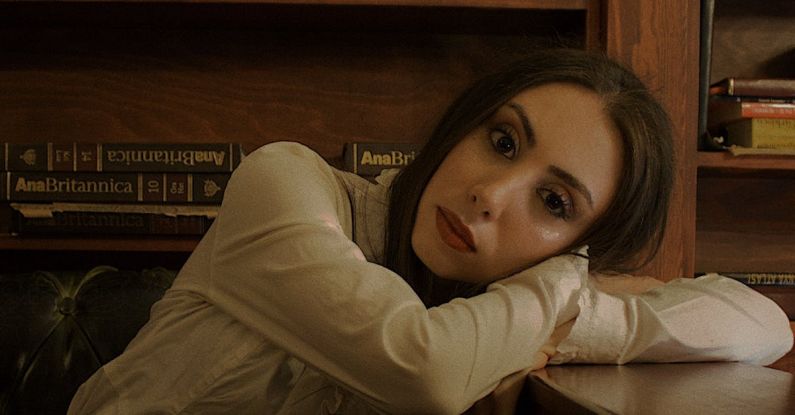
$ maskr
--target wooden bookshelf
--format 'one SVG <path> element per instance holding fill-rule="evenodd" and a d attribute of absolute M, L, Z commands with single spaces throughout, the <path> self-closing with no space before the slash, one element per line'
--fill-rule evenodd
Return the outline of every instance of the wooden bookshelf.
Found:
<path fill-rule="evenodd" d="M 698 9 L 686 0 L 673 0 L 663 5 L 653 0 L 300 0 L 98 1 L 0 1 L 0 138 L 10 142 L 53 141 L 238 141 L 249 151 L 274 140 L 290 140 L 305 143 L 330 160 L 339 160 L 344 142 L 358 140 L 424 142 L 444 109 L 463 88 L 491 68 L 522 57 L 527 50 L 548 45 L 600 49 L 632 68 L 658 94 L 674 120 L 679 167 L 667 238 L 658 258 L 642 272 L 667 279 L 692 274 L 695 239 L 695 153 L 688 143 L 695 134 L 698 74 Z M 85 260 L 114 251 L 114 257 L 154 262 L 162 255 L 187 255 L 197 241 L 162 239 L 54 238 L 19 238 L 0 235 L 0 262 L 20 264 L 38 257 L 38 266 L 59 255 L 83 255 Z"/>
<path fill-rule="evenodd" d="M 725 152 L 698 152 L 697 181 L 696 252 L 695 272 L 795 272 L 795 215 L 791 212 L 795 202 L 795 156 L 734 156 Z M 771 0 L 763 2 L 749 2 L 738 0 L 715 0 L 710 76 L 710 83 L 728 77 L 768 77 L 795 78 L 795 67 L 791 64 L 795 56 L 791 39 L 795 38 L 795 4 L 786 0 Z"/>

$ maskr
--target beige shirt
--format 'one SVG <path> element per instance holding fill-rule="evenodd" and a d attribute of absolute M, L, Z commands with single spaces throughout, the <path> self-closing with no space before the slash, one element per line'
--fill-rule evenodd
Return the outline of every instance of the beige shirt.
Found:
<path fill-rule="evenodd" d="M 555 326 L 579 314 L 570 336 L 561 343 L 553 362 L 595 362 L 733 360 L 769 364 L 792 348 L 792 335 L 786 316 L 774 303 L 739 283 L 716 275 L 675 281 L 641 295 L 609 295 L 595 289 L 587 274 L 587 260 L 573 256 L 557 257 L 490 285 L 484 294 L 427 309 L 400 276 L 382 266 L 384 225 L 390 184 L 395 172 L 384 173 L 375 184 L 332 168 L 317 154 L 297 143 L 273 143 L 249 154 L 231 178 L 218 218 L 180 272 L 172 288 L 152 308 L 150 319 L 122 355 L 101 368 L 80 388 L 71 405 L 69 414 L 176 414 L 445 413 L 458 414 L 492 390 L 503 377 L 529 366 Z"/>

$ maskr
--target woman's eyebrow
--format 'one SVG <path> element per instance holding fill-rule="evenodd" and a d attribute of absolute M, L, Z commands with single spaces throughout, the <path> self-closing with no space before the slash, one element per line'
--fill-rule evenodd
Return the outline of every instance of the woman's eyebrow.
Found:
<path fill-rule="evenodd" d="M 524 130 L 525 136 L 529 147 L 534 147 L 536 143 L 535 136 L 528 117 L 522 106 L 514 102 L 508 104 L 509 108 L 513 109 L 516 114 L 520 118 L 522 126 Z"/>
<path fill-rule="evenodd" d="M 579 180 L 569 172 L 558 167 L 553 165 L 548 167 L 548 171 L 553 175 L 564 181 L 565 183 L 579 192 L 584 196 L 589 205 L 593 210 L 593 204 L 592 195 L 588 188 Z"/>

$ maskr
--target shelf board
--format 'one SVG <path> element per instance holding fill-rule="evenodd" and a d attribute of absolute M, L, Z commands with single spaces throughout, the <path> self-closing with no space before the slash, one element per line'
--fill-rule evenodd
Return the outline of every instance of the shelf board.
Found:
<path fill-rule="evenodd" d="M 261 4 L 284 5 L 313 6 L 317 5 L 330 6 L 355 6 L 378 7 L 433 7 L 522 9 L 578 10 L 585 10 L 595 6 L 599 0 L 188 0 L 183 3 L 216 4 Z M 133 3 L 146 4 L 169 3 L 166 1 L 160 0 L 66 0 L 65 3 Z M 27 3 L 40 2 L 40 0 L 21 0 L 20 3 Z M 0 0 L 0 3 L 7 3 L 9 0 Z"/>
<path fill-rule="evenodd" d="M 773 155 L 735 156 L 728 152 L 698 152 L 698 165 L 699 169 L 718 170 L 795 170 L 795 156 Z"/>
<path fill-rule="evenodd" d="M 86 237 L 21 237 L 5 234 L 0 236 L 0 250 L 29 250 L 52 251 L 115 251 L 138 252 L 192 252 L 200 240 L 198 238 L 190 237 L 177 238 L 173 237 L 167 237 L 147 238 L 143 237 L 133 238 L 116 238 L 100 237 L 96 238 Z"/>

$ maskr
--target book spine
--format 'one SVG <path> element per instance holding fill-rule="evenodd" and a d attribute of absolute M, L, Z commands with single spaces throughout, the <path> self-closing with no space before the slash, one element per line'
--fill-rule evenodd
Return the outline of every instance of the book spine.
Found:
<path fill-rule="evenodd" d="M 714 100 L 709 103 L 709 126 L 713 129 L 727 123 L 750 118 L 772 118 L 795 119 L 795 103 L 752 102 L 746 101 L 736 101 Z"/>
<path fill-rule="evenodd" d="M 795 287 L 795 274 L 789 273 L 726 273 L 721 275 L 728 277 L 747 285 L 785 286 Z"/>
<path fill-rule="evenodd" d="M 0 175 L 5 187 L 2 199 L 7 201 L 30 202 L 114 202 L 131 203 L 135 202 L 220 204 L 228 181 L 231 174 L 149 173 L 105 173 L 33 172 L 5 172 Z"/>
<path fill-rule="evenodd" d="M 392 143 L 370 142 L 353 142 L 345 144 L 343 160 L 344 162 L 344 169 L 362 176 L 376 176 L 386 169 L 406 167 L 414 159 L 421 149 L 421 145 L 414 143 Z"/>
<path fill-rule="evenodd" d="M 28 218 L 18 212 L 14 211 L 11 232 L 21 235 L 87 234 L 120 235 L 203 235 L 212 223 L 212 219 L 204 216 L 174 216 L 155 214 L 111 212 L 54 212 L 52 217 L 36 218 Z"/>
<path fill-rule="evenodd" d="M 725 128 L 728 136 L 729 143 L 740 146 L 754 148 L 791 148 L 795 147 L 795 119 L 768 119 L 754 118 L 739 121 L 727 124 Z"/>
<path fill-rule="evenodd" d="M 722 94 L 734 96 L 776 97 L 795 97 L 795 79 L 755 78 L 739 78 L 731 77 L 722 80 L 712 85 L 709 90 L 711 95 Z"/>
<path fill-rule="evenodd" d="M 737 109 L 739 118 L 778 118 L 791 119 L 795 118 L 795 104 L 782 104 L 755 102 L 742 102 Z"/>
<path fill-rule="evenodd" d="M 240 163 L 244 155 L 242 145 L 235 143 L 206 143 L 202 144 L 176 143 L 48 143 L 4 143 L 3 170 L 10 171 L 89 172 L 174 172 L 197 173 L 231 173 Z"/>

